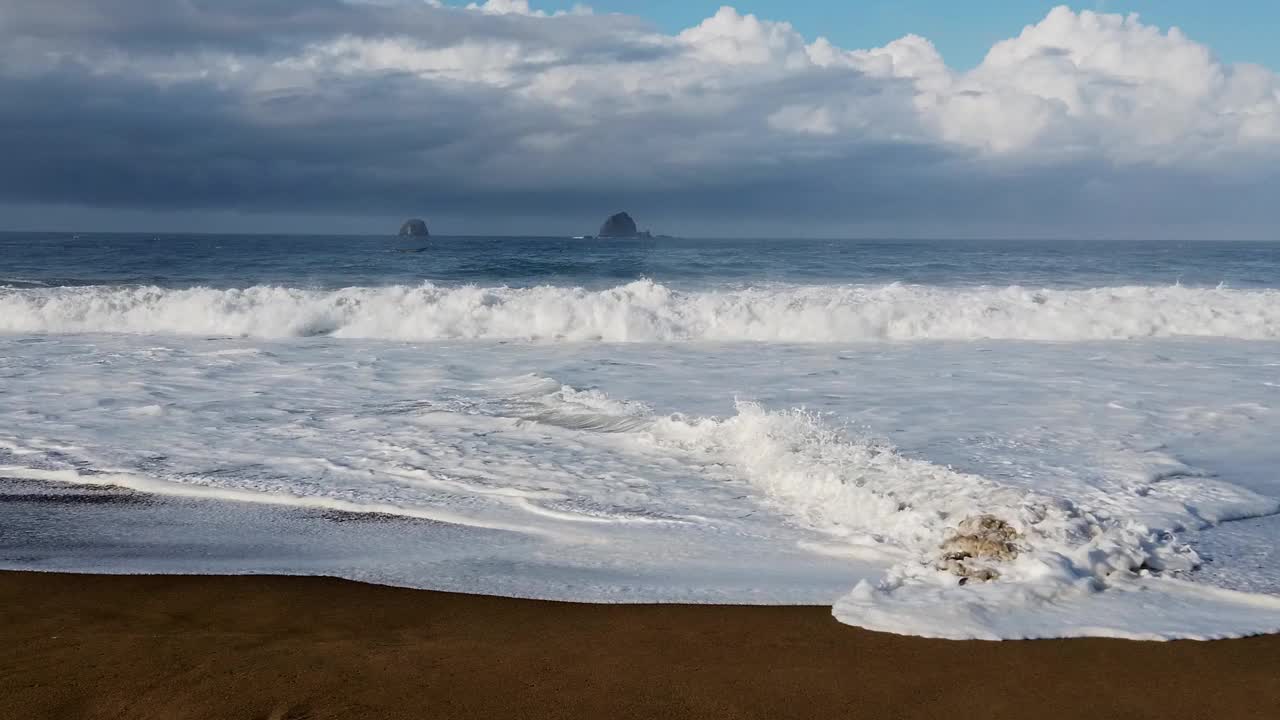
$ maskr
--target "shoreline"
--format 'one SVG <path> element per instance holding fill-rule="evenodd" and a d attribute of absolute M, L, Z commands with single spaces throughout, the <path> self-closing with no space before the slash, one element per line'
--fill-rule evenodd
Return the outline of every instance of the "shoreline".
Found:
<path fill-rule="evenodd" d="M 0 716 L 31 718 L 358 718 L 481 717 L 902 718 L 1079 718 L 1084 713 L 1130 718 L 1204 717 L 1269 719 L 1280 713 L 1280 635 L 1222 641 L 1154 643 L 1100 639 L 989 642 L 932 640 L 874 633 L 837 623 L 826 607 L 678 605 L 588 605 L 404 589 L 319 577 L 138 575 L 87 575 L 2 571 L 0 586 Z"/>

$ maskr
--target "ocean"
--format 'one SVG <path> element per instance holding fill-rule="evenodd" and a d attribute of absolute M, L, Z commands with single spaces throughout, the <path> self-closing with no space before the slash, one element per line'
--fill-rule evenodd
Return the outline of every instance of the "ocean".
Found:
<path fill-rule="evenodd" d="M 323 574 L 394 585 L 558 600 L 829 605 L 840 621 L 877 630 L 944 638 L 1121 637 L 1160 639 L 1229 637 L 1280 630 L 1280 243 L 751 240 L 246 236 L 0 234 L 0 568 L 68 571 Z"/>

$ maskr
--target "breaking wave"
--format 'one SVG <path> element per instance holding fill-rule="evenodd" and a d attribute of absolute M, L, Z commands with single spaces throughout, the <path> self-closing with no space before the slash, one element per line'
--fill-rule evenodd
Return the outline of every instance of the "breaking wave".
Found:
<path fill-rule="evenodd" d="M 644 403 L 615 399 L 597 390 L 581 390 L 532 374 L 502 383 L 506 399 L 492 408 L 467 408 L 588 433 L 621 433 L 629 441 L 676 453 L 700 466 L 722 467 L 754 487 L 759 500 L 792 522 L 827 535 L 850 557 L 878 557 L 889 566 L 878 582 L 863 581 L 836 602 L 833 611 L 844 622 L 886 632 L 955 639 L 999 639 L 1082 636 L 1105 636 L 1155 640 L 1229 637 L 1280 630 L 1280 598 L 1226 590 L 1190 581 L 1203 560 L 1177 534 L 1237 519 L 1268 516 L 1280 512 L 1280 501 L 1206 475 L 1157 450 L 1150 473 L 1115 479 L 1114 496 L 1104 509 L 1069 485 L 1028 490 L 902 454 L 889 444 L 848 434 L 819 415 L 800 409 L 773 411 L 753 402 L 737 402 L 732 417 L 658 416 Z"/>
<path fill-rule="evenodd" d="M 714 453 L 736 468 L 778 509 L 802 524 L 858 545 L 895 553 L 900 560 L 877 582 L 863 581 L 833 607 L 838 620 L 879 631 L 952 639 L 1010 639 L 1081 636 L 1104 636 L 1155 640 L 1229 637 L 1280 630 L 1280 598 L 1230 591 L 1186 581 L 1202 562 L 1195 551 L 1177 539 L 1178 531 L 1204 528 L 1223 520 L 1280 513 L 1280 502 L 1230 484 L 1202 477 L 1197 487 L 1181 488 L 1182 511 L 1156 515 L 1137 492 L 1127 511 L 1119 514 L 1090 507 L 1075 498 L 1005 486 L 980 476 L 904 456 L 889 446 L 848 437 L 807 411 L 770 412 L 753 403 L 738 403 L 736 416 L 725 419 L 672 417 L 656 421 L 650 430 L 656 442 Z M 1160 526 L 1137 521 L 1139 515 L 1160 519 Z M 973 532 L 986 526 L 999 532 Z"/>
<path fill-rule="evenodd" d="M 411 286 L 363 287 L 323 290 L 260 286 L 238 289 L 97 286 L 44 288 L 0 287 L 0 331 L 18 333 L 155 333 L 246 336 L 274 338 L 325 335 L 343 338 L 406 340 L 473 339 L 586 342 L 724 342 L 745 341 L 811 343 L 875 341 L 1014 339 L 1048 341 L 1069 341 L 1188 336 L 1280 340 L 1280 290 L 1137 286 L 1068 290 L 1018 287 L 954 288 L 896 284 L 872 286 L 781 286 L 731 290 L 679 291 L 646 279 L 603 290 L 546 286 L 532 288 Z"/>
<path fill-rule="evenodd" d="M 637 441 L 722 465 L 757 489 L 760 499 L 794 522 L 829 535 L 853 549 L 861 548 L 895 561 L 881 580 L 861 583 L 835 604 L 834 612 L 841 621 L 881 631 L 955 639 L 991 639 L 1080 636 L 1106 636 L 1153 640 L 1228 637 L 1280 630 L 1280 597 L 1230 591 L 1189 581 L 1202 562 L 1195 550 L 1178 540 L 1178 533 L 1237 519 L 1280 513 L 1280 501 L 1201 474 L 1168 456 L 1166 465 L 1182 467 L 1186 482 L 1165 490 L 1171 476 L 1167 470 L 1122 482 L 1121 497 L 1104 509 L 1049 487 L 1034 492 L 904 455 L 885 443 L 851 436 L 805 410 L 771 411 L 753 402 L 738 402 L 733 417 L 655 416 L 644 404 L 616 400 L 596 390 L 581 390 L 530 375 L 509 383 L 517 403 L 505 406 L 523 419 L 592 432 L 628 433 Z"/>

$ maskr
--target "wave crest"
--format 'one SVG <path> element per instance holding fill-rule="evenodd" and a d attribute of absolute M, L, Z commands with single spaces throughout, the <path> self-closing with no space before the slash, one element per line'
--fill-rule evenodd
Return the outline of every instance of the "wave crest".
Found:
<path fill-rule="evenodd" d="M 1186 336 L 1262 339 L 1280 339 L 1280 291 L 1138 286 L 1069 290 L 1037 290 L 1016 286 L 1001 288 L 950 288 L 894 284 L 877 286 L 799 286 L 682 292 L 645 279 L 605 290 L 543 286 L 535 288 L 407 286 L 370 287 L 318 290 L 263 285 L 239 289 L 92 286 L 0 289 L 0 331 L 49 334 L 90 332 L 231 335 L 274 338 L 325 335 L 346 338 L 409 340 L 466 339 L 491 340 L 640 342 L 747 341 L 810 343 L 877 341 L 1005 339 L 1067 341 Z"/>

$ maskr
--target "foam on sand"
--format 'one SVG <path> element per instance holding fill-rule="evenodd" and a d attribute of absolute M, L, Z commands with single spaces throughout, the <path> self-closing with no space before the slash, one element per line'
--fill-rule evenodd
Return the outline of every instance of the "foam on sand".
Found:
<path fill-rule="evenodd" d="M 344 338 L 419 340 L 464 339 L 636 342 L 754 341 L 812 343 L 889 340 L 937 340 L 1013 339 L 1067 341 L 1181 336 L 1280 339 L 1280 290 L 1136 286 L 1070 290 L 1024 288 L 953 288 L 894 284 L 871 286 L 785 286 L 732 290 L 678 291 L 645 279 L 605 290 L 543 286 L 534 288 L 409 286 L 363 287 L 323 290 L 260 285 L 242 289 L 131 287 L 0 288 L 0 331 L 15 333 L 143 333 L 286 337 L 328 335 Z"/>
<path fill-rule="evenodd" d="M 1161 639 L 1235 636 L 1280 629 L 1280 597 L 1210 587 L 1237 564 L 1228 554 L 1202 558 L 1195 536 L 1216 524 L 1280 512 L 1266 443 L 1278 419 L 1263 402 L 1242 403 L 1239 385 L 1264 393 L 1275 366 L 1252 359 L 1258 344 L 1193 341 L 1114 346 L 1011 345 L 998 355 L 963 344 L 844 348 L 834 364 L 827 349 L 730 347 L 692 353 L 683 348 L 542 346 L 506 353 L 451 344 L 269 342 L 117 336 L 0 339 L 7 402 L 0 406 L 0 473 L 46 481 L 123 485 L 151 493 L 438 520 L 410 556 L 349 576 L 428 587 L 564 600 L 651 602 L 833 603 L 838 619 L 878 630 L 950 638 L 1007 638 L 1099 635 Z M 761 401 L 729 403 L 735 389 L 720 377 L 748 378 Z M 794 407 L 830 398 L 837 409 L 828 416 Z M 883 441 L 872 434 L 924 427 Z M 966 410 L 980 402 L 991 411 L 979 419 Z M 1269 585 L 1229 584 L 1236 589 L 1271 591 Z M 851 430 L 838 420 L 867 422 L 867 430 Z"/>
<path fill-rule="evenodd" d="M 582 436 L 614 437 L 622 446 L 709 467 L 748 481 L 771 510 L 831 538 L 834 547 L 877 560 L 887 569 L 879 581 L 864 580 L 835 604 L 834 613 L 844 622 L 882 631 L 956 639 L 1106 636 L 1142 639 L 1217 638 L 1280 630 L 1280 598 L 1224 590 L 1189 582 L 1201 561 L 1195 551 L 1177 539 L 1176 531 L 1201 528 L 1222 518 L 1256 517 L 1280 512 L 1279 502 L 1215 480 L 1179 478 L 1180 514 L 1169 511 L 1157 493 L 1133 494 L 1125 515 L 1085 506 L 1073 498 L 1015 488 L 903 455 L 886 444 L 851 437 L 807 411 L 769 411 L 755 403 L 739 402 L 734 417 L 655 416 L 642 406 L 560 384 L 548 378 L 527 375 L 500 382 L 502 397 L 453 409 L 469 416 L 504 418 Z M 501 523 L 484 514 L 440 507 L 426 494 L 393 503 L 251 489 L 214 477 L 196 483 L 157 480 L 131 473 L 33 469 L 10 464 L 0 472 L 17 477 L 65 482 L 119 485 L 148 492 L 424 518 L 459 525 L 568 539 L 580 523 L 656 522 L 715 525 L 715 518 L 670 514 L 660 517 L 594 514 L 604 501 L 588 483 L 575 487 L 581 499 L 567 504 L 516 492 L 502 497 L 509 511 Z M 1137 516 L 1161 517 L 1166 526 L 1145 525 Z"/>
<path fill-rule="evenodd" d="M 443 510 L 378 503 L 351 502 L 333 497 L 239 489 L 231 487 L 168 481 L 127 472 L 86 472 L 69 469 L 58 470 L 0 465 L 0 475 L 21 479 L 89 486 L 121 488 L 158 495 L 228 501 L 332 511 L 364 515 L 396 516 L 462 526 L 538 535 L 547 534 L 539 527 L 489 522 Z M 13 447 L 11 443 L 0 440 L 0 447 Z"/>

